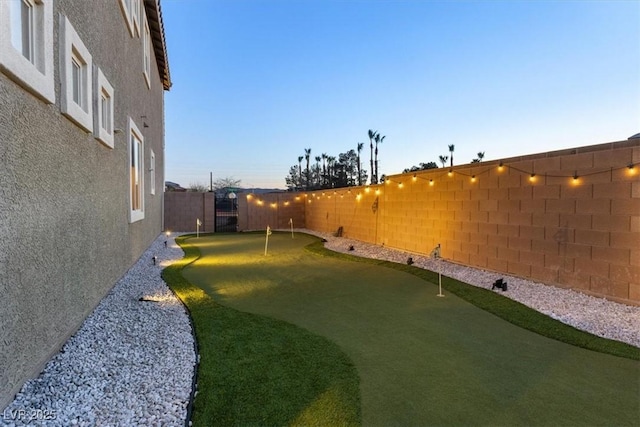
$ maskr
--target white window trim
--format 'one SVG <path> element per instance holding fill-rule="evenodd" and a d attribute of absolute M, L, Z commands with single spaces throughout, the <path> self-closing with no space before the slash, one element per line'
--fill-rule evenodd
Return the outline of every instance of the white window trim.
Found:
<path fill-rule="evenodd" d="M 150 194 L 155 196 L 156 192 L 156 181 L 155 176 L 156 178 L 156 173 L 155 169 L 156 167 L 155 154 L 153 150 L 150 150 L 150 169 L 149 167 L 150 175 Z"/>
<path fill-rule="evenodd" d="M 140 20 L 141 4 L 141 0 L 130 0 L 131 10 L 131 25 L 133 28 L 134 35 L 140 36 Z"/>
<path fill-rule="evenodd" d="M 151 69 L 151 38 L 146 13 L 143 13 L 143 35 L 142 39 L 143 47 L 143 74 L 148 88 L 150 89 L 151 85 L 151 75 L 150 77 Z"/>
<path fill-rule="evenodd" d="M 133 25 L 132 16 L 130 8 L 134 0 L 119 0 L 120 7 L 122 12 L 128 29 L 131 36 L 134 37 L 135 35 L 135 31 Z"/>
<path fill-rule="evenodd" d="M 93 132 L 93 104 L 92 100 L 93 92 L 93 80 L 91 75 L 92 67 L 92 57 L 82 41 L 66 16 L 60 15 L 59 45 L 60 55 L 61 106 L 61 112 L 79 126 L 88 132 Z M 78 105 L 73 99 L 72 62 L 74 56 L 78 56 L 84 64 L 82 68 L 83 74 L 83 98 L 82 102 L 83 106 Z"/>
<path fill-rule="evenodd" d="M 133 135 L 140 140 L 140 163 L 138 172 L 140 181 L 139 195 L 140 197 L 140 209 L 133 210 L 132 189 L 133 184 L 131 171 L 129 170 L 129 189 L 128 188 L 129 198 L 129 222 L 133 223 L 144 219 L 144 172 L 144 139 L 143 135 L 132 119 L 129 116 L 127 136 L 128 154 L 127 160 L 128 170 L 131 166 L 131 158 L 132 154 L 131 139 Z"/>
<path fill-rule="evenodd" d="M 11 18 L 10 3 L 3 0 L 0 0 L 0 70 L 14 81 L 39 98 L 46 102 L 51 104 L 55 102 L 55 95 L 53 57 L 53 0 L 40 0 L 33 6 L 39 8 L 41 29 L 36 42 L 42 45 L 36 45 L 37 67 L 12 46 L 11 35 Z"/>
<path fill-rule="evenodd" d="M 104 75 L 102 71 L 99 67 L 94 67 L 94 85 L 95 89 L 94 100 L 94 109 L 96 113 L 94 116 L 94 137 L 105 145 L 110 148 L 114 148 L 114 108 L 115 104 L 114 99 L 114 89 Z M 103 91 L 107 94 L 109 98 L 110 107 L 109 116 L 110 124 L 109 129 L 105 129 L 102 122 L 103 113 L 102 98 Z"/>

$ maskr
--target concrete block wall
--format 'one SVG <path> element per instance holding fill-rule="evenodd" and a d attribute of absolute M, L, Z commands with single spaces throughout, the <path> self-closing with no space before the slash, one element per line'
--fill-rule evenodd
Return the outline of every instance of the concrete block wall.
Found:
<path fill-rule="evenodd" d="M 385 184 L 301 193 L 305 208 L 305 228 L 332 233 L 342 226 L 345 237 L 427 255 L 440 243 L 443 258 L 464 264 L 533 279 L 540 282 L 574 289 L 626 303 L 640 304 L 640 140 L 630 140 L 482 163 L 443 168 L 388 177 Z M 266 208 L 249 202 L 247 215 L 265 218 Z"/>
<path fill-rule="evenodd" d="M 215 232 L 215 194 L 208 192 L 164 192 L 164 227 L 165 231 L 178 232 L 196 232 L 198 218 L 201 221 L 200 232 Z"/>
<path fill-rule="evenodd" d="M 289 220 L 292 219 L 294 228 L 300 228 L 305 227 L 305 195 L 300 193 L 268 193 L 256 195 L 251 193 L 247 194 L 238 194 L 238 231 L 266 230 L 267 225 L 273 229 L 287 229 L 290 227 Z"/>

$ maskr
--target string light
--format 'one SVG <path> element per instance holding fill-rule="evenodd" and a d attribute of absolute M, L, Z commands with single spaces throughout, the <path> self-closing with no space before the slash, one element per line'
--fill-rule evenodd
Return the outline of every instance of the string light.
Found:
<path fill-rule="evenodd" d="M 613 167 L 606 170 L 598 170 L 593 172 L 587 173 L 583 176 L 579 176 L 576 170 L 573 175 L 555 175 L 545 174 L 545 176 L 557 178 L 569 178 L 571 185 L 580 185 L 580 178 L 609 172 L 615 170 L 622 171 L 627 170 L 629 176 L 637 174 L 636 164 L 630 162 L 624 166 Z M 304 193 L 303 196 L 307 198 L 308 202 L 312 202 L 311 197 L 318 200 L 325 195 L 330 200 L 332 195 L 339 195 L 343 199 L 345 194 L 352 194 L 352 188 L 346 188 L 342 189 L 334 190 L 331 195 L 324 191 L 320 191 L 309 193 Z M 434 186 L 437 179 L 445 173 L 449 176 L 453 176 L 453 169 L 449 167 L 446 172 L 442 171 L 433 178 L 426 178 L 415 173 L 411 175 L 412 181 L 416 181 L 419 178 L 429 182 L 429 186 Z M 509 166 L 512 170 L 528 176 L 529 181 L 532 183 L 536 181 L 538 176 L 535 172 L 523 170 L 513 166 Z M 489 167 L 487 169 L 476 174 L 468 174 L 462 171 L 456 171 L 457 175 L 468 177 L 471 182 L 477 182 L 478 176 L 491 171 Z M 298 195 L 286 201 L 268 202 L 272 208 L 276 208 L 280 202 L 284 206 L 289 206 L 293 200 L 297 201 L 301 200 L 301 195 Z M 359 201 L 363 198 L 363 193 L 371 193 L 372 186 L 368 185 L 362 186 L 355 196 L 355 200 Z M 245 196 L 248 201 L 254 200 L 258 206 L 263 206 L 265 201 L 259 198 L 258 199 L 254 193 L 250 193 Z M 399 189 L 404 188 L 404 183 L 394 179 L 388 178 L 383 182 L 387 184 L 396 183 Z M 375 195 L 380 195 L 385 186 L 373 186 Z M 501 160 L 498 168 L 501 169 L 505 166 Z"/>

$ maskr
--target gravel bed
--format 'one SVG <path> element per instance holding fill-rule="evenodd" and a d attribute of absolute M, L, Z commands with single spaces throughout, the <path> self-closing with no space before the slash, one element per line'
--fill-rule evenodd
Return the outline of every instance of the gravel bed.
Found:
<path fill-rule="evenodd" d="M 175 260 L 182 258 L 183 252 L 170 236 L 166 249 L 163 245 L 167 237 L 160 235 L 131 269 L 121 278 L 74 335 L 65 344 L 59 353 L 48 362 L 43 372 L 35 379 L 28 381 L 0 416 L 0 425 L 7 426 L 40 425 L 45 426 L 111 426 L 134 425 L 157 426 L 184 426 L 191 393 L 196 357 L 191 325 L 187 312 L 161 278 L 161 270 Z M 158 258 L 155 266 L 152 261 L 153 256 Z M 141 296 L 148 301 L 140 301 Z"/>
<path fill-rule="evenodd" d="M 490 289 L 495 280 L 503 278 L 508 284 L 506 293 L 496 289 L 505 296 L 521 303 L 564 323 L 599 336 L 624 342 L 640 348 L 640 306 L 631 306 L 591 296 L 569 289 L 555 287 L 513 276 L 465 266 L 441 259 L 437 260 L 429 257 L 375 245 L 342 237 L 335 237 L 329 233 L 322 233 L 304 229 L 299 230 L 326 239 L 325 247 L 337 252 L 349 253 L 353 255 L 402 263 L 406 263 L 409 256 L 414 260 L 414 266 L 431 270 L 475 286 Z M 349 247 L 353 246 L 354 250 L 350 252 Z"/>

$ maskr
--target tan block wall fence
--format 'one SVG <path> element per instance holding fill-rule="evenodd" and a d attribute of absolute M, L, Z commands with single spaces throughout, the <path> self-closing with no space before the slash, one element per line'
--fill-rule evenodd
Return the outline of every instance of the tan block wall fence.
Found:
<path fill-rule="evenodd" d="M 618 142 L 455 167 L 450 175 L 447 168 L 390 176 L 385 184 L 301 193 L 284 193 L 243 196 L 239 198 L 239 229 L 287 228 L 290 217 L 296 226 L 328 233 L 343 227 L 343 236 L 420 254 L 428 254 L 440 243 L 442 257 L 455 262 L 532 279 L 540 282 L 574 289 L 626 303 L 640 305 L 640 139 Z"/>
<path fill-rule="evenodd" d="M 201 222 L 200 232 L 214 232 L 215 228 L 215 197 L 214 193 L 190 192 L 165 192 L 164 221 L 164 229 L 173 232 L 196 232 L 196 223 L 199 218 Z"/>

